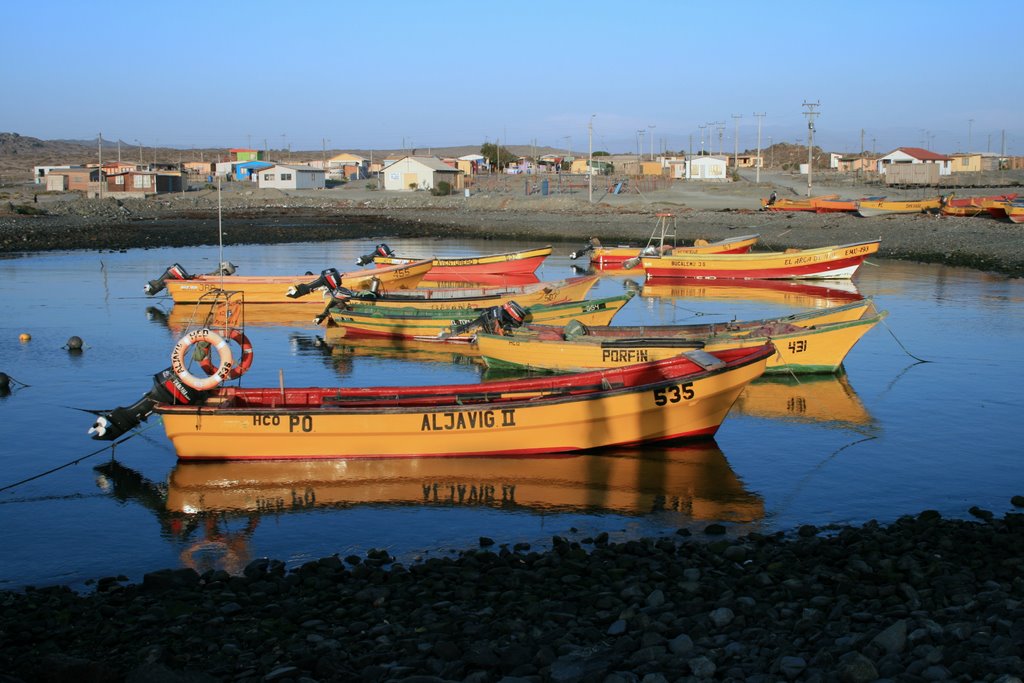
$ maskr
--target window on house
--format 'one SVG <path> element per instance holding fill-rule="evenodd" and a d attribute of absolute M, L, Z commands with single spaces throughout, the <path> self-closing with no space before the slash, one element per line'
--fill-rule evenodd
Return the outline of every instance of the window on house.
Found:
<path fill-rule="evenodd" d="M 133 187 L 136 189 L 145 189 L 151 187 L 151 180 L 150 176 L 146 175 L 138 175 L 133 177 Z"/>
<path fill-rule="evenodd" d="M 115 184 L 118 185 L 124 185 L 124 176 L 117 176 L 115 180 Z"/>
<path fill-rule="evenodd" d="M 290 173 L 282 173 L 281 176 L 281 180 L 284 181 L 288 181 L 292 180 L 292 174 Z"/>
<path fill-rule="evenodd" d="M 965 157 L 961 159 L 962 166 L 968 166 L 969 164 L 968 158 Z"/>
<path fill-rule="evenodd" d="M 264 180 L 269 181 L 273 181 L 275 178 L 275 174 L 267 173 L 268 174 L 264 174 Z"/>

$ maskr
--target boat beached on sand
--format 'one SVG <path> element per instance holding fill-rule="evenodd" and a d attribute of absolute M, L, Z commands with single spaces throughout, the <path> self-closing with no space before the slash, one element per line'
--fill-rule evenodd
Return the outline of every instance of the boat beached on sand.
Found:
<path fill-rule="evenodd" d="M 114 440 L 153 413 L 158 414 L 180 460 L 247 460 L 480 456 L 500 456 L 579 452 L 612 446 L 635 445 L 714 436 L 744 387 L 762 374 L 775 347 L 769 344 L 714 353 L 692 350 L 667 360 L 577 374 L 534 377 L 474 384 L 433 386 L 240 388 L 223 386 L 181 395 L 166 386 L 180 380 L 171 369 L 157 375 L 154 389 L 129 408 L 119 408 L 99 416 L 90 431 L 95 439 Z"/>
<path fill-rule="evenodd" d="M 666 278 L 741 279 L 850 279 L 868 255 L 878 252 L 880 239 L 857 243 L 808 249 L 793 249 L 782 252 L 754 252 L 743 254 L 672 255 L 659 257 L 643 257 L 641 260 L 648 279 Z"/>

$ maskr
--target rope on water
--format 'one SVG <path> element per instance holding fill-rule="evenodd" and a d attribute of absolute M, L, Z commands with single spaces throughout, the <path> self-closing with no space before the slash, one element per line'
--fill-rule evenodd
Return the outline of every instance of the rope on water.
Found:
<path fill-rule="evenodd" d="M 107 445 L 101 448 L 86 454 L 73 460 L 17 482 L 0 487 L 0 492 L 4 492 L 61 470 L 70 466 L 78 464 L 85 460 L 110 450 L 112 458 L 116 447 L 117 446 L 143 433 L 154 426 L 152 423 L 142 428 L 128 434 L 122 438 Z"/>
<path fill-rule="evenodd" d="M 880 321 L 883 325 L 886 328 L 903 351 L 909 356 L 920 363 L 934 362 L 920 358 L 910 352 L 896 336 L 884 319 Z"/>

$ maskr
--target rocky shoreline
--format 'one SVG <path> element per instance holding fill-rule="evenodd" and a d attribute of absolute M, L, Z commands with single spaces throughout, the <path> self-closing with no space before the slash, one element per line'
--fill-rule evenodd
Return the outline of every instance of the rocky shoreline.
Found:
<path fill-rule="evenodd" d="M 326 557 L 286 572 L 282 562 L 255 560 L 241 576 L 184 569 L 153 572 L 136 586 L 114 577 L 99 580 L 94 591 L 84 595 L 56 587 L 0 595 L 0 681 L 403 681 L 411 683 L 454 681 L 652 682 L 714 680 L 775 681 L 1020 681 L 1024 674 L 1024 513 L 1008 513 L 1002 518 L 973 508 L 974 521 L 950 520 L 928 511 L 885 526 L 872 522 L 860 527 L 801 528 L 792 536 L 753 534 L 727 541 L 718 525 L 668 538 L 609 543 L 606 535 L 574 541 L 556 537 L 546 553 L 494 545 L 490 538 L 460 556 L 401 566 L 384 551 L 370 551 L 365 558 Z"/>
<path fill-rule="evenodd" d="M 966 218 L 919 214 L 863 218 L 847 214 L 774 213 L 754 210 L 761 188 L 743 195 L 705 192 L 697 198 L 675 189 L 588 202 L 585 193 L 541 199 L 500 191 L 466 197 L 434 197 L 426 193 L 387 193 L 362 190 L 299 191 L 288 195 L 278 191 L 236 191 L 220 198 L 208 189 L 156 199 L 98 200 L 52 197 L 33 204 L 31 197 L 8 200 L 6 212 L 0 214 L 0 254 L 70 249 L 109 250 L 218 244 L 260 243 L 269 244 L 363 238 L 369 241 L 391 237 L 457 237 L 544 240 L 572 250 L 595 235 L 607 243 L 646 243 L 659 212 L 671 212 L 677 217 L 679 239 L 718 239 L 739 234 L 759 233 L 759 249 L 810 248 L 882 238 L 879 257 L 960 266 L 1016 277 L 1024 277 L 1024 241 L 1020 225 L 987 217 Z"/>

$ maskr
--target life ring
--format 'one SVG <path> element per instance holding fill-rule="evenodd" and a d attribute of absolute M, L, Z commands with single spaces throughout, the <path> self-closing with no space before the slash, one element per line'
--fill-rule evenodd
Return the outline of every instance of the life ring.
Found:
<path fill-rule="evenodd" d="M 241 350 L 240 362 L 232 368 L 226 379 L 230 380 L 237 379 L 244 375 L 251 366 L 253 359 L 253 349 L 251 343 L 241 330 L 236 328 L 229 331 L 226 337 L 229 341 L 233 341 L 239 345 Z M 207 375 L 212 375 L 216 373 L 218 369 L 213 364 L 211 355 L 208 349 L 198 361 L 200 366 Z"/>
<path fill-rule="evenodd" d="M 171 358 L 171 369 L 185 384 L 199 391 L 204 391 L 212 389 L 219 385 L 231 372 L 234 366 L 234 360 L 229 344 L 219 335 L 206 327 L 189 333 L 180 339 L 172 351 Z M 217 350 L 220 360 L 220 364 L 215 373 L 207 377 L 201 379 L 190 373 L 185 366 L 186 351 L 198 342 L 207 342 Z"/>

